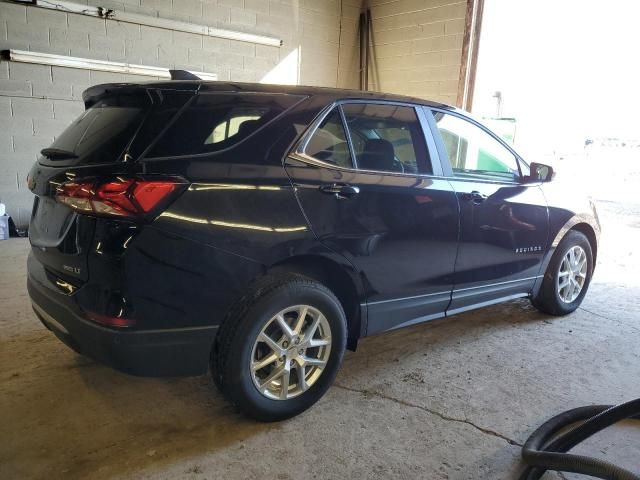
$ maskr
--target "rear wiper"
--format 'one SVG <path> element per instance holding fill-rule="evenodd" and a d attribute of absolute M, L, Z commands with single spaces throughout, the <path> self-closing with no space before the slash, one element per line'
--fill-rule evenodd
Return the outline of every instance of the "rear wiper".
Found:
<path fill-rule="evenodd" d="M 56 148 L 46 148 L 41 150 L 41 154 L 51 160 L 70 159 L 74 159 L 79 157 L 76 154 L 70 151 Z"/>

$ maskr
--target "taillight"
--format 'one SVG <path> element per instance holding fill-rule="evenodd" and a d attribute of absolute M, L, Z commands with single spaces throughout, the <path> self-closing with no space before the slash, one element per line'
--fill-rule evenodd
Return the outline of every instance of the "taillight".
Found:
<path fill-rule="evenodd" d="M 178 181 L 165 179 L 157 180 L 118 177 L 112 180 L 99 182 L 95 181 L 69 181 L 57 187 L 55 197 L 58 202 L 65 204 L 79 212 L 91 214 L 124 217 L 135 217 L 142 216 L 150 212 L 170 194 L 177 189 L 179 185 Z"/>

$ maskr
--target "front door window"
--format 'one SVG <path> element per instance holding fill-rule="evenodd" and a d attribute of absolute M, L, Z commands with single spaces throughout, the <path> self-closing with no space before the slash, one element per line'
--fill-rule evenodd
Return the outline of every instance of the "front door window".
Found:
<path fill-rule="evenodd" d="M 434 111 L 434 116 L 452 168 L 454 176 L 493 180 L 517 181 L 520 176 L 517 159 L 513 153 L 488 133 L 474 124 L 455 115 Z"/>

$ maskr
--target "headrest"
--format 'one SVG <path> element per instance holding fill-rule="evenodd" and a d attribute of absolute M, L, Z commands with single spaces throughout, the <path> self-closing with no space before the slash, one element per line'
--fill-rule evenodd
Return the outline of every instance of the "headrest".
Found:
<path fill-rule="evenodd" d="M 370 170 L 393 171 L 394 169 L 394 164 L 395 154 L 393 145 L 389 141 L 381 139 L 368 139 L 365 143 L 364 148 L 358 159 L 359 168 Z"/>
<path fill-rule="evenodd" d="M 241 137 L 245 137 L 247 136 L 257 129 L 259 120 L 246 120 L 241 123 L 238 129 L 238 135 Z"/>

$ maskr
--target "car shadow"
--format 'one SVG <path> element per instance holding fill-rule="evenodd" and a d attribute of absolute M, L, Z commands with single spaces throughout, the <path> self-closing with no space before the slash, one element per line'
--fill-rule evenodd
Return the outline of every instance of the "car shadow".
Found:
<path fill-rule="evenodd" d="M 0 350 L 10 343 L 28 345 L 31 351 L 6 362 L 0 380 L 0 406 L 5 416 L 0 427 L 0 437 L 12 441 L 3 441 L 0 450 L 0 477 L 5 478 L 116 478 L 152 467 L 158 467 L 205 452 L 235 448 L 256 434 L 269 431 L 275 425 L 255 422 L 239 414 L 218 392 L 209 376 L 164 379 L 135 377 L 118 372 L 76 354 L 65 347 L 47 331 L 32 331 L 6 342 L 0 341 Z M 15 365 L 19 358 L 24 366 Z"/>
<path fill-rule="evenodd" d="M 13 341 L 30 347 L 27 369 L 10 368 L 9 377 L 3 381 L 3 412 L 11 411 L 11 418 L 4 424 L 5 438 L 16 438 L 16 443 L 0 448 L 0 460 L 14 477 L 46 476 L 46 471 L 55 471 L 68 478 L 83 478 L 95 474 L 103 478 L 114 478 L 151 468 L 160 468 L 180 460 L 223 449 L 241 448 L 242 444 L 253 436 L 267 433 L 283 424 L 269 424 L 256 422 L 238 413 L 217 390 L 210 376 L 179 378 L 150 378 L 136 377 L 121 373 L 74 353 L 66 348 L 47 331 L 36 327 Z M 434 322 L 391 333 L 381 344 L 382 335 L 361 341 L 361 352 L 349 354 L 339 378 L 369 374 L 360 362 L 349 362 L 350 358 L 365 358 L 371 353 L 384 363 L 392 363 L 397 357 L 396 349 L 401 344 L 404 355 L 428 351 L 429 345 L 423 341 L 425 333 L 434 337 L 450 336 L 454 325 L 469 324 L 463 328 L 468 331 L 473 321 L 472 317 L 455 322 Z M 495 328 L 507 321 L 494 316 Z"/>

